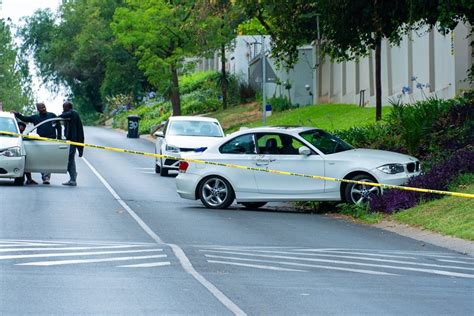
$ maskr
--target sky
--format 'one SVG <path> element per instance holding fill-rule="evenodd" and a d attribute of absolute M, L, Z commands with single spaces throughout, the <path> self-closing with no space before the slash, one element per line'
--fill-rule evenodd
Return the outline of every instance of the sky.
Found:
<path fill-rule="evenodd" d="M 49 8 L 55 11 L 61 2 L 61 0 L 0 0 L 0 17 L 5 18 L 10 18 L 15 25 L 20 21 L 21 17 L 31 15 L 38 9 Z M 45 102 L 48 111 L 58 114 L 62 113 L 62 107 L 63 95 L 55 95 L 40 85 L 38 78 L 34 77 L 33 80 L 34 88 L 36 96 L 35 101 L 38 102 Z"/>

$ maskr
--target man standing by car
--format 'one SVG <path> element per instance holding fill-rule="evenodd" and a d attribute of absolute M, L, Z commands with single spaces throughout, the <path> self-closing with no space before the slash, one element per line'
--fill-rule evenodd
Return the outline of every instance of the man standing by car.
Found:
<path fill-rule="evenodd" d="M 84 143 L 84 135 L 83 126 L 78 112 L 73 109 L 73 103 L 67 101 L 63 103 L 63 113 L 59 117 L 66 119 L 65 126 L 65 136 L 67 140 L 75 142 Z M 76 148 L 80 158 L 83 154 L 84 147 L 80 146 L 75 146 L 71 145 L 70 147 L 68 165 L 67 169 L 70 176 L 70 180 L 62 184 L 64 185 L 71 186 L 77 186 L 77 181 L 76 183 L 77 175 L 75 161 Z"/>
<path fill-rule="evenodd" d="M 36 125 L 44 121 L 49 119 L 56 118 L 56 114 L 47 111 L 46 107 L 44 103 L 41 102 L 36 104 L 36 107 L 39 113 L 34 115 L 29 116 L 25 116 L 17 112 L 13 111 L 15 117 L 19 119 L 24 122 L 28 122 Z M 61 125 L 57 122 L 48 122 L 43 124 L 37 128 L 37 132 L 39 136 L 49 138 L 56 139 L 61 139 Z M 41 173 L 43 182 L 43 184 L 50 184 L 51 173 Z"/>

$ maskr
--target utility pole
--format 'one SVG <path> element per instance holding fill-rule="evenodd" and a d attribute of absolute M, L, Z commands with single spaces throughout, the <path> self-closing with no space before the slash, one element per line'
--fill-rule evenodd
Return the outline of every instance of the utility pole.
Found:
<path fill-rule="evenodd" d="M 262 117 L 262 121 L 264 127 L 266 124 L 266 91 L 265 87 L 266 81 L 266 66 L 265 45 L 265 37 L 266 36 L 262 35 L 262 49 L 261 53 L 262 67 L 262 104 L 263 102 L 262 108 L 263 112 Z"/>

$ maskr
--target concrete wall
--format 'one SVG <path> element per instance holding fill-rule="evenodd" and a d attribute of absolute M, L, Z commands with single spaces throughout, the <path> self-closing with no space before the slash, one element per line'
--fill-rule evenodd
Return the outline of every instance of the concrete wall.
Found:
<path fill-rule="evenodd" d="M 432 96 L 440 98 L 452 98 L 462 90 L 472 88 L 467 80 L 467 69 L 472 65 L 473 55 L 472 48 L 469 44 L 471 40 L 468 36 L 470 31 L 470 26 L 459 24 L 453 32 L 446 34 L 442 34 L 435 30 L 424 29 L 411 33 L 404 37 L 399 46 L 390 46 L 386 40 L 382 44 L 382 76 L 382 95 L 383 103 L 387 104 L 391 100 L 401 99 L 406 102 L 410 102 Z M 317 70 L 316 78 L 320 80 L 318 95 L 314 98 L 314 103 L 360 103 L 360 92 L 364 92 L 364 104 L 375 105 L 375 60 L 373 51 L 369 56 L 362 58 L 357 62 L 353 61 L 342 63 L 332 63 L 327 59 L 321 62 Z M 403 87 L 409 87 L 411 92 L 402 94 Z"/>
<path fill-rule="evenodd" d="M 444 34 L 426 28 L 411 32 L 403 38 L 399 46 L 390 46 L 386 40 L 382 44 L 382 99 L 384 104 L 400 99 L 405 102 L 411 102 L 431 96 L 442 98 L 452 98 L 462 90 L 472 88 L 466 79 L 467 70 L 473 63 L 473 53 L 469 38 L 470 26 L 459 24 L 452 33 Z M 328 58 L 319 60 L 315 46 L 305 46 L 300 48 L 298 62 L 292 69 L 278 68 L 270 53 L 271 41 L 270 36 L 265 36 L 265 46 L 271 67 L 281 82 L 290 81 L 292 85 L 290 92 L 292 103 L 303 105 L 313 103 L 351 103 L 369 105 L 375 105 L 375 56 L 374 52 L 359 60 L 333 64 Z M 249 69 L 255 66 L 261 54 L 262 36 L 238 36 L 227 53 L 226 69 L 237 76 L 244 82 L 249 82 Z M 217 51 L 212 58 L 198 60 L 196 70 L 214 70 L 219 71 L 221 66 L 219 53 Z M 279 95 L 288 96 L 287 90 L 273 83 L 266 83 L 267 96 Z M 410 91 L 402 94 L 403 87 L 408 87 Z M 258 83 L 258 89 L 261 89 L 261 79 Z M 306 85 L 310 87 L 308 92 Z"/>

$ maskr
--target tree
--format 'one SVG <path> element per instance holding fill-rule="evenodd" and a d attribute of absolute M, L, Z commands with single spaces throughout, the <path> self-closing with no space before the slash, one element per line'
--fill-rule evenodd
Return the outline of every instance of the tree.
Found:
<path fill-rule="evenodd" d="M 32 97 L 31 83 L 29 76 L 27 61 L 21 58 L 21 57 L 17 52 L 18 48 L 16 46 L 12 37 L 10 24 L 1 19 L 0 20 L 0 102 L 3 102 L 3 111 L 14 110 L 24 112 L 32 112 L 34 108 Z"/>
<path fill-rule="evenodd" d="M 226 64 L 227 60 L 226 55 L 226 50 L 230 47 L 232 42 L 237 35 L 239 25 L 247 19 L 243 11 L 234 4 L 235 1 L 229 0 L 204 0 L 199 3 L 198 9 L 203 13 L 198 15 L 203 17 L 206 22 L 206 34 L 204 36 L 203 41 L 208 43 L 207 48 L 204 52 L 208 51 L 212 52 L 216 49 L 220 50 L 221 62 L 221 73 L 219 79 L 219 84 L 221 88 L 223 109 L 226 109 L 228 105 L 228 96 L 229 76 L 226 70 Z"/>
<path fill-rule="evenodd" d="M 137 61 L 124 48 L 116 43 L 110 25 L 115 9 L 123 4 L 123 0 L 78 0 L 63 2 L 56 17 L 50 10 L 39 10 L 32 16 L 26 19 L 26 25 L 22 28 L 20 33 L 24 39 L 23 50 L 25 55 L 32 54 L 41 77 L 53 90 L 62 85 L 66 86 L 71 92 L 71 97 L 83 112 L 102 112 L 106 97 L 121 94 L 139 95 L 142 91 L 148 89 L 149 85 L 142 72 L 136 67 Z"/>
<path fill-rule="evenodd" d="M 133 0 L 127 0 L 127 6 L 117 9 L 114 16 L 112 27 L 119 43 L 139 59 L 138 66 L 143 70 L 149 81 L 163 92 L 169 91 L 174 116 L 181 115 L 178 71 L 183 66 L 184 58 L 197 55 L 203 43 L 199 40 L 205 37 L 205 19 L 197 19 L 193 13 L 196 3 L 190 0 L 171 1 L 165 0 L 151 0 L 147 1 Z"/>

